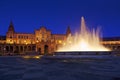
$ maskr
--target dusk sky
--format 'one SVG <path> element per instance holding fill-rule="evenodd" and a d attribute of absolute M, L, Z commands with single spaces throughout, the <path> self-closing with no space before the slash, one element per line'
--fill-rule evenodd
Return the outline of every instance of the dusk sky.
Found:
<path fill-rule="evenodd" d="M 66 32 L 66 29 L 68 25 L 70 26 L 73 33 L 76 31 L 79 31 L 80 27 L 80 20 L 83 15 L 85 19 L 87 25 L 90 29 L 99 27 L 101 28 L 101 32 L 104 37 L 113 37 L 119 36 L 120 38 L 120 0 L 0 0 L 0 35 L 6 35 L 7 30 L 11 20 L 13 20 L 12 21 L 14 25 L 16 33 L 17 32 L 29 33 L 33 33 L 35 29 L 39 29 L 41 25 L 42 26 L 45 26 L 53 32 L 51 33 L 61 34 Z"/>

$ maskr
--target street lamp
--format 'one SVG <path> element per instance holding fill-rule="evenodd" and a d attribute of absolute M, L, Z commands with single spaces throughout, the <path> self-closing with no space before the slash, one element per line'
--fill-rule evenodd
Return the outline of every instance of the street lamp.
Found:
<path fill-rule="evenodd" d="M 6 49 L 5 46 L 3 50 L 5 51 L 3 51 L 4 53 L 2 54 L 5 54 Z"/>

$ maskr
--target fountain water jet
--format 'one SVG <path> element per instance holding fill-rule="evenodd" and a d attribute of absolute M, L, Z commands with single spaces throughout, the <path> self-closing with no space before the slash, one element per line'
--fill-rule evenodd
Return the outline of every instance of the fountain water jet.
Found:
<path fill-rule="evenodd" d="M 76 35 L 74 36 L 69 35 L 66 41 L 64 42 L 63 46 L 58 49 L 57 52 L 62 52 L 60 51 L 64 52 L 77 51 L 110 51 L 110 50 L 106 48 L 100 43 L 99 32 L 97 29 L 95 32 L 94 28 L 92 32 L 89 31 L 86 26 L 85 23 L 84 17 L 81 17 L 81 25 L 80 34 L 76 33 Z"/>

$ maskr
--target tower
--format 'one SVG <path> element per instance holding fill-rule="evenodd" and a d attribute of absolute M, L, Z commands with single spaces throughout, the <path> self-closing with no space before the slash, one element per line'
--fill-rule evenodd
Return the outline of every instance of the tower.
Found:
<path fill-rule="evenodd" d="M 8 29 L 6 36 L 6 42 L 9 43 L 13 43 L 13 40 L 15 32 L 14 27 L 12 21 L 11 21 L 9 26 Z"/>
<path fill-rule="evenodd" d="M 8 32 L 15 32 L 13 24 L 13 22 L 11 20 L 8 30 Z"/>
<path fill-rule="evenodd" d="M 71 33 L 70 25 L 69 27 L 68 25 L 66 32 L 66 36 L 69 36 Z"/>

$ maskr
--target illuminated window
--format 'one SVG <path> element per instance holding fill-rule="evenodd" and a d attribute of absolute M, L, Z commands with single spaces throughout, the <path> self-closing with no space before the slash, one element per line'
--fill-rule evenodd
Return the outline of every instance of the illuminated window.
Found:
<path fill-rule="evenodd" d="M 62 42 L 60 39 L 59 41 L 60 45 Z"/>
<path fill-rule="evenodd" d="M 38 43 L 40 41 L 37 40 L 36 42 Z"/>
<path fill-rule="evenodd" d="M 26 39 L 24 42 L 26 43 Z"/>
<path fill-rule="evenodd" d="M 67 43 L 63 43 L 64 47 L 66 44 Z"/>

